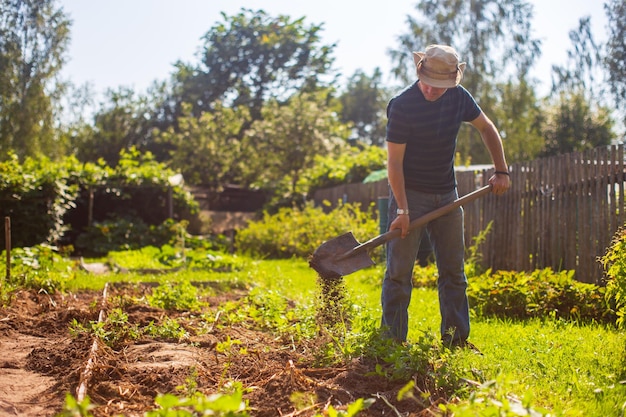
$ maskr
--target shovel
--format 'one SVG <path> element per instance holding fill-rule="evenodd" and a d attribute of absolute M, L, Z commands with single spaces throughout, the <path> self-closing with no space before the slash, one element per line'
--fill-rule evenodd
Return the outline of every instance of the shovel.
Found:
<path fill-rule="evenodd" d="M 346 233 L 323 243 L 317 248 L 309 260 L 309 264 L 324 279 L 337 279 L 375 264 L 368 255 L 367 250 L 377 247 L 401 235 L 401 229 L 394 229 L 371 239 L 363 243 L 359 243 L 351 232 Z M 438 208 L 412 221 L 409 225 L 409 231 L 420 227 L 462 205 L 475 200 L 491 191 L 491 185 L 487 185 L 468 194 L 444 206 Z"/>

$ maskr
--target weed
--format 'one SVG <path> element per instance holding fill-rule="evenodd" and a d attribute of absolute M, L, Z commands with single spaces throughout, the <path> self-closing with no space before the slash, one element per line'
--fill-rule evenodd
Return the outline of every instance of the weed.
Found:
<path fill-rule="evenodd" d="M 177 283 L 166 282 L 154 289 L 152 295 L 148 296 L 149 305 L 167 310 L 183 311 L 187 310 L 192 311 L 199 311 L 203 305 L 198 299 L 198 289 L 191 284 L 187 279 Z"/>
<path fill-rule="evenodd" d="M 626 226 L 622 226 L 615 234 L 611 245 L 604 256 L 599 259 L 608 278 L 606 298 L 610 305 L 614 300 L 617 317 L 616 324 L 622 329 L 626 329 Z"/>
<path fill-rule="evenodd" d="M 87 395 L 82 401 L 78 402 L 76 398 L 67 392 L 65 402 L 62 412 L 56 414 L 55 417 L 93 417 L 93 414 L 90 412 L 96 407 L 91 404 L 90 398 Z"/>
<path fill-rule="evenodd" d="M 189 336 L 188 332 L 180 324 L 177 320 L 167 317 L 165 317 L 163 321 L 158 326 L 152 321 L 146 326 L 142 330 L 143 333 L 156 339 L 178 341 L 188 338 Z"/>

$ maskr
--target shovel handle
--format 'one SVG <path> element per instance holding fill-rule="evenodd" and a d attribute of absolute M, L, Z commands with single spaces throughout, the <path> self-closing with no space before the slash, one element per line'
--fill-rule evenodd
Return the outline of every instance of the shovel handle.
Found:
<path fill-rule="evenodd" d="M 463 196 L 444 206 L 438 208 L 412 221 L 409 225 L 409 230 L 413 230 L 424 225 L 433 220 L 445 214 L 462 205 L 473 201 L 480 197 L 489 193 L 492 187 L 491 185 L 487 185 Z M 361 244 L 342 254 L 337 256 L 337 260 L 345 259 L 355 254 L 381 245 L 401 235 L 401 229 L 394 229 L 373 238 Z"/>

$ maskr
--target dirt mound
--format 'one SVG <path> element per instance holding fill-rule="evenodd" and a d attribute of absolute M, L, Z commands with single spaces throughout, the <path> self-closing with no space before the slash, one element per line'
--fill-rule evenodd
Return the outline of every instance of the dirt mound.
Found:
<path fill-rule="evenodd" d="M 315 366 L 316 340 L 296 345 L 292 341 L 250 328 L 245 323 L 226 326 L 212 325 L 209 331 L 197 331 L 193 324 L 198 322 L 198 317 L 186 312 L 167 312 L 142 305 L 132 305 L 125 309 L 129 323 L 145 325 L 167 316 L 183 322 L 190 337 L 179 342 L 142 339 L 124 343 L 114 348 L 98 343 L 86 391 L 96 408 L 92 412 L 97 417 L 110 415 L 139 416 L 156 407 L 153 399 L 160 393 L 171 393 L 181 397 L 192 390 L 208 394 L 215 393 L 228 381 L 239 381 L 246 390 L 244 396 L 251 408 L 250 414 L 255 417 L 284 416 L 312 416 L 330 404 L 337 409 L 360 398 L 377 398 L 376 402 L 360 416 L 394 415 L 398 412 L 412 416 L 426 415 L 427 411 L 411 400 L 397 402 L 395 396 L 404 383 L 395 383 L 374 373 L 375 365 L 357 360 L 340 368 L 321 368 Z M 19 292 L 10 306 L 0 310 L 0 414 L 8 416 L 53 416 L 61 411 L 67 392 L 75 396 L 94 344 L 91 336 L 85 333 L 71 334 L 72 323 L 86 324 L 97 321 L 102 294 L 97 292 L 50 296 L 27 292 Z M 203 312 L 206 317 L 218 317 L 217 307 L 225 301 L 238 299 L 245 295 L 241 290 L 207 299 L 208 305 L 217 310 Z M 142 290 L 134 286 L 111 288 L 110 298 L 139 297 Z M 237 350 L 230 354 L 216 348 L 226 340 L 237 341 Z"/>

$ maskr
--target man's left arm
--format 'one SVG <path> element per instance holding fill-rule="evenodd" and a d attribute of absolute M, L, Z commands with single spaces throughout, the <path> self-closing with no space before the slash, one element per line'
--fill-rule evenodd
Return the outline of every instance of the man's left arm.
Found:
<path fill-rule="evenodd" d="M 479 116 L 470 122 L 480 133 L 481 137 L 491 156 L 496 172 L 508 172 L 508 167 L 501 138 L 493 122 L 482 112 Z M 504 174 L 495 174 L 489 179 L 489 183 L 493 185 L 492 193 L 500 195 L 507 191 L 510 187 L 510 179 L 508 175 Z"/>

